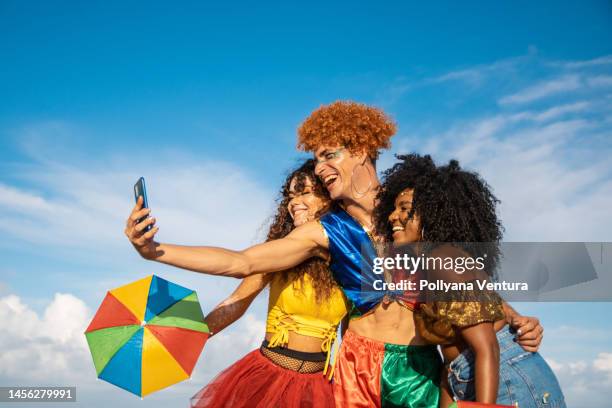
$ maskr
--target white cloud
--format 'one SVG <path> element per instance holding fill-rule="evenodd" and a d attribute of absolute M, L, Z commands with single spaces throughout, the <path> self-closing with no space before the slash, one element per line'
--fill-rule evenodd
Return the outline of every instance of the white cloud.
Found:
<path fill-rule="evenodd" d="M 587 60 L 565 61 L 560 61 L 552 62 L 551 65 L 561 66 L 561 67 L 569 69 L 580 69 L 598 66 L 605 65 L 612 65 L 612 55 L 605 56 L 599 57 L 593 59 Z"/>
<path fill-rule="evenodd" d="M 478 67 L 474 68 L 468 69 L 463 70 L 455 71 L 444 74 L 431 81 L 440 83 L 450 81 L 465 81 L 469 83 L 480 83 L 484 79 L 483 76 L 484 76 L 483 69 Z"/>
<path fill-rule="evenodd" d="M 608 87 L 612 86 L 612 76 L 608 75 L 598 75 L 587 79 L 587 82 L 589 86 L 594 87 Z"/>
<path fill-rule="evenodd" d="M 551 359 L 547 359 L 547 362 L 553 371 L 558 372 L 563 368 L 563 365 L 555 360 Z"/>
<path fill-rule="evenodd" d="M 83 333 L 87 325 L 90 313 L 84 302 L 73 295 L 57 293 L 41 317 L 35 312 L 16 295 L 9 295 L 0 299 L 0 350 L 0 378 L 29 383 L 57 383 L 81 381 L 84 373 L 90 374 L 94 370 L 88 369 L 90 358 Z"/>
<path fill-rule="evenodd" d="M 534 85 L 510 95 L 502 97 L 498 102 L 503 105 L 510 104 L 518 104 L 531 102 L 554 95 L 559 93 L 571 91 L 578 89 L 581 85 L 580 77 L 576 75 L 569 75 L 557 78 L 551 80 L 542 82 Z"/>
<path fill-rule="evenodd" d="M 439 160 L 458 158 L 465 168 L 477 169 L 492 186 L 496 194 L 501 200 L 501 216 L 507 229 L 506 238 L 510 240 L 600 240 L 605 241 L 612 227 L 606 214 L 608 208 L 612 207 L 612 182 L 610 178 L 612 166 L 605 157 L 600 156 L 596 146 L 586 148 L 585 158 L 577 163 L 565 154 L 575 148 L 574 144 L 591 132 L 592 123 L 583 119 L 527 124 L 516 127 L 511 115 L 498 115 L 456 125 L 444 133 L 426 138 L 426 142 L 417 147 L 419 151 L 429 153 Z M 407 150 L 413 150 L 418 142 L 407 140 L 404 145 Z"/>
<path fill-rule="evenodd" d="M 418 77 L 402 75 L 391 81 L 377 93 L 377 100 L 379 105 L 388 107 L 401 105 L 405 101 L 407 109 L 415 101 L 410 97 L 419 98 L 419 92 L 429 87 L 435 87 L 444 98 L 442 105 L 449 104 L 454 107 L 462 103 L 469 104 L 473 102 L 479 103 L 484 98 L 489 96 L 501 107 L 516 107 L 527 103 L 553 100 L 558 103 L 554 98 L 564 98 L 570 93 L 580 91 L 589 91 L 608 88 L 611 84 L 608 65 L 612 65 L 612 55 L 581 61 L 552 61 L 540 56 L 534 46 L 530 46 L 527 54 L 498 60 L 487 64 L 476 65 L 432 76 Z M 456 94 L 449 94 L 449 90 L 456 89 L 455 85 L 464 85 Z M 438 109 L 433 106 L 427 106 L 428 109 Z M 477 97 L 476 101 L 469 98 L 473 96 Z"/>
<path fill-rule="evenodd" d="M 607 376 L 608 382 L 612 384 L 612 353 L 607 352 L 599 353 L 596 359 L 593 364 L 593 365 L 596 370 L 604 372 Z"/>
<path fill-rule="evenodd" d="M 158 162 L 156 166 L 143 170 L 121 161 L 110 164 L 93 163 L 90 167 L 78 167 L 46 161 L 19 168 L 19 176 L 29 187 L 0 183 L 0 229 L 6 237 L 53 247 L 73 247 L 106 252 L 129 245 L 123 234 L 126 219 L 133 206 L 132 186 L 140 174 L 145 174 L 148 185 L 149 202 L 160 228 L 159 237 L 167 241 L 200 244 L 205 243 L 235 247 L 242 247 L 253 242 L 256 232 L 269 214 L 272 207 L 273 194 L 240 168 L 228 163 L 209 161 L 199 164 L 189 158 L 181 161 Z"/>
<path fill-rule="evenodd" d="M 510 74 L 516 70 L 518 66 L 527 62 L 538 52 L 530 52 L 526 55 L 503 59 L 487 64 L 478 65 L 463 69 L 448 72 L 433 78 L 428 78 L 423 81 L 424 84 L 439 84 L 451 81 L 462 81 L 471 85 L 483 85 L 491 74 L 499 75 L 501 73 Z"/>
<path fill-rule="evenodd" d="M 612 353 L 600 353 L 594 363 L 595 368 L 599 370 L 608 372 L 612 372 Z"/>
<path fill-rule="evenodd" d="M 583 101 L 555 106 L 541 112 L 535 112 L 527 111 L 518 113 L 511 116 L 511 120 L 532 120 L 538 122 L 543 122 L 562 117 L 568 114 L 583 112 L 592 106 L 590 102 Z"/>
<path fill-rule="evenodd" d="M 94 314 L 82 300 L 72 295 L 57 293 L 41 314 L 37 313 L 19 297 L 13 294 L 0 298 L 0 350 L 0 383 L 5 384 L 77 386 L 80 401 L 87 406 L 103 406 L 95 398 L 101 398 L 105 401 L 116 398 L 129 405 L 135 400 L 129 393 L 97 380 L 84 332 Z M 265 333 L 265 324 L 252 313 L 247 313 L 244 317 L 223 332 L 210 339 L 206 345 L 190 380 L 175 385 L 147 399 L 148 401 L 165 400 L 174 405 L 180 400 L 184 402 L 222 370 L 260 345 Z"/>
<path fill-rule="evenodd" d="M 592 360 L 568 360 L 562 361 L 558 359 L 545 359 L 556 374 L 566 399 L 567 405 L 571 407 L 576 406 L 587 406 L 592 408 L 609 406 L 607 395 L 612 382 L 612 353 L 603 352 L 598 354 L 596 358 Z"/>
<path fill-rule="evenodd" d="M 238 281 L 204 276 L 138 260 L 123 233 L 124 223 L 133 205 L 132 185 L 141 174 L 146 176 L 150 206 L 160 226 L 159 240 L 176 243 L 217 245 L 240 249 L 254 242 L 262 225 L 273 209 L 273 192 L 237 165 L 172 153 L 159 155 L 154 165 L 138 167 L 139 158 L 88 158 L 88 166 L 78 165 L 77 151 L 65 152 L 56 157 L 71 157 L 62 163 L 57 162 L 44 143 L 36 147 L 37 139 L 28 141 L 28 151 L 34 153 L 32 162 L 15 167 L 5 166 L 6 181 L 0 184 L 0 230 L 6 240 L 2 244 L 49 252 L 53 257 L 59 252 L 69 253 L 70 259 L 81 257 L 87 269 L 80 273 L 51 272 L 42 266 L 40 274 L 58 273 L 57 285 L 70 285 L 93 306 L 98 306 L 105 291 L 152 272 L 197 291 L 205 312 L 231 291 Z M 79 386 L 85 406 L 100 406 L 97 396 L 107 401 L 106 393 L 127 405 L 132 404 L 125 392 L 97 382 L 83 332 L 92 315 L 82 301 L 70 295 L 59 294 L 39 315 L 17 295 L 6 296 L 0 303 L 0 318 L 5 329 L 0 329 L 0 379 L 2 383 L 47 384 L 50 374 L 58 384 Z M 183 402 L 222 369 L 259 345 L 265 333 L 264 323 L 253 314 L 248 314 L 231 328 L 212 339 L 205 349 L 191 379 L 147 399 L 163 406 L 175 405 L 178 399 Z M 46 136 L 50 127 L 43 125 L 36 133 L 37 138 Z M 70 127 L 52 125 L 53 132 L 67 131 Z M 256 299 L 254 310 L 260 314 L 264 309 Z M 20 272 L 12 277 L 17 281 L 27 276 Z M 52 288 L 37 287 L 37 293 L 44 293 Z"/>
<path fill-rule="evenodd" d="M 490 184 L 501 201 L 500 210 L 502 220 L 506 228 L 505 239 L 523 241 L 609 241 L 612 222 L 607 213 L 612 206 L 612 166 L 606 153 L 610 151 L 612 136 L 612 107 L 605 89 L 592 86 L 583 86 L 583 82 L 607 82 L 608 77 L 597 70 L 609 62 L 610 56 L 579 64 L 575 61 L 570 64 L 571 70 L 565 65 L 551 63 L 537 56 L 508 59 L 440 76 L 445 80 L 479 76 L 479 89 L 470 100 L 469 91 L 472 84 L 468 82 L 465 89 L 456 89 L 458 99 L 466 98 L 465 104 L 490 102 L 494 108 L 486 114 L 440 117 L 433 123 L 425 122 L 411 128 L 411 136 L 398 137 L 394 142 L 394 152 L 417 151 L 430 154 L 440 162 L 453 158 L 458 158 L 464 167 L 478 171 Z M 380 164 L 389 165 L 394 161 L 386 154 Z M 440 101 L 441 108 L 452 95 L 444 94 L 444 101 Z M 539 104 L 525 108 L 525 103 L 535 101 Z M 534 71 L 538 73 L 537 80 L 529 80 Z"/>
<path fill-rule="evenodd" d="M 38 211 L 41 212 L 53 212 L 55 209 L 42 197 L 4 185 L 0 184 L 0 205 L 13 208 L 17 211 L 20 211 L 25 213 Z"/>

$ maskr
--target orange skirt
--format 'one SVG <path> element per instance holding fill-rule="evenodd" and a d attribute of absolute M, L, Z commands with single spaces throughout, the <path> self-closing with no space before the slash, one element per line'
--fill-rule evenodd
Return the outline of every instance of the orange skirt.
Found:
<path fill-rule="evenodd" d="M 312 374 L 301 373 L 280 367 L 269 360 L 258 349 L 251 352 L 218 375 L 215 379 L 191 398 L 191 408 L 203 408 L 207 407 L 222 408 L 269 408 L 273 407 L 284 408 L 334 408 L 334 399 L 331 384 L 321 372 Z"/>

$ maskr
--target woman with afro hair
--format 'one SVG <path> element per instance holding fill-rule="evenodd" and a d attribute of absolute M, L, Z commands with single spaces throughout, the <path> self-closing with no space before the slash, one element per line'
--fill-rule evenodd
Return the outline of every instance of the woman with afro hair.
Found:
<path fill-rule="evenodd" d="M 395 245 L 395 251 L 441 259 L 484 259 L 481 267 L 459 268 L 435 263 L 433 268 L 421 272 L 428 281 L 465 282 L 493 279 L 500 255 L 499 244 L 502 237 L 502 227 L 496 212 L 497 200 L 484 180 L 476 173 L 463 170 L 456 160 L 451 160 L 448 165 L 436 167 L 431 157 L 413 154 L 398 157 L 401 161 L 385 172 L 375 216 L 377 230 Z M 493 404 L 497 403 L 525 408 L 538 407 L 565 407 L 563 394 L 551 369 L 538 353 L 524 350 L 515 342 L 516 331 L 509 327 L 502 300 L 495 291 L 476 291 L 458 290 L 442 294 L 437 292 L 419 294 L 426 302 L 418 305 L 415 315 L 417 330 L 421 337 L 433 344 L 440 344 L 446 368 L 442 373 L 440 396 L 440 407 L 447 408 L 456 400 L 467 400 Z"/>
<path fill-rule="evenodd" d="M 389 147 L 397 126 L 381 109 L 354 102 L 338 101 L 315 110 L 298 129 L 298 148 L 314 153 L 316 176 L 322 181 L 334 204 L 331 210 L 318 220 L 308 221 L 281 238 L 238 251 L 210 246 L 191 247 L 155 242 L 156 226 L 147 232 L 144 228 L 156 222 L 150 218 L 136 222 L 149 213 L 138 204 L 128 219 L 125 232 L 134 247 L 143 258 L 206 274 L 244 278 L 251 275 L 278 272 L 292 268 L 314 256 L 327 261 L 335 279 L 352 305 L 348 330 L 337 358 L 334 396 L 338 407 L 406 406 L 437 406 L 437 387 L 439 358 L 434 347 L 426 345 L 416 335 L 411 300 L 378 290 L 374 286 L 380 275 L 373 273 L 373 261 L 377 257 L 376 246 L 380 238 L 374 235 L 372 216 L 379 187 L 375 164 L 381 150 Z M 514 324 L 529 334 L 540 328 L 537 318 L 518 317 Z"/>

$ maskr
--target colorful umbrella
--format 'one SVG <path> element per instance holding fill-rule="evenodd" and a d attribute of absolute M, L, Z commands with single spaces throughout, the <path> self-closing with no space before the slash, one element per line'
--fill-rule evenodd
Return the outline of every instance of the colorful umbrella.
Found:
<path fill-rule="evenodd" d="M 191 377 L 191 373 L 209 335 L 195 291 L 188 289 L 153 275 L 109 291 L 85 333 L 98 377 L 135 394 L 141 397 Z"/>

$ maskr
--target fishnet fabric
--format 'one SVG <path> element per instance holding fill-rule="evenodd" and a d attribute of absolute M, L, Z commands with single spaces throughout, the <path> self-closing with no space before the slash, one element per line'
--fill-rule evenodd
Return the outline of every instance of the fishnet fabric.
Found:
<path fill-rule="evenodd" d="M 287 356 L 284 355 L 262 346 L 260 349 L 261 353 L 271 361 L 280 367 L 301 373 L 315 373 L 323 371 L 325 366 L 325 361 L 307 361 Z"/>

